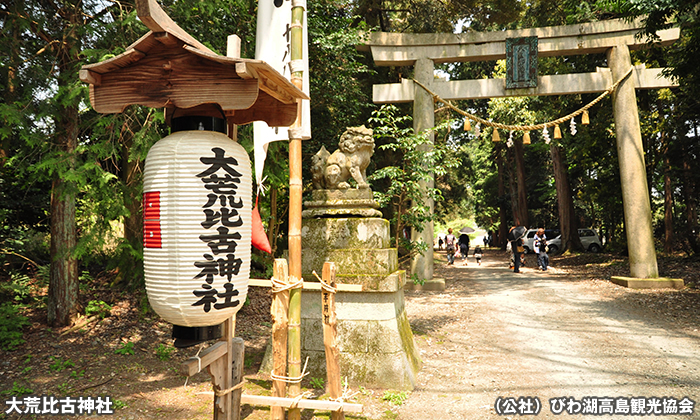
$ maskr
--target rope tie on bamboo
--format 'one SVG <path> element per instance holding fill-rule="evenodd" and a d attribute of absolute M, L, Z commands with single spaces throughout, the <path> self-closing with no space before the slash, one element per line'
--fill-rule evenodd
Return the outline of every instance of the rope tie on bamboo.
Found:
<path fill-rule="evenodd" d="M 305 392 L 295 397 L 293 401 L 290 404 L 289 410 L 294 409 L 298 407 L 299 402 L 303 399 L 307 399 L 313 396 L 314 394 L 310 391 L 305 391 Z"/>
<path fill-rule="evenodd" d="M 301 374 L 297 377 L 290 377 L 278 375 L 274 373 L 274 368 L 270 373 L 270 377 L 274 380 L 280 381 L 288 383 L 301 383 L 304 377 L 310 373 L 306 371 L 309 357 L 307 357 Z"/>
<path fill-rule="evenodd" d="M 289 66 L 291 73 L 300 72 L 306 71 L 306 67 L 303 59 L 294 59 L 296 60 L 292 60 L 289 62 Z"/>
<path fill-rule="evenodd" d="M 274 277 L 271 278 L 272 290 L 273 293 L 277 293 L 285 291 L 296 288 L 300 288 L 303 287 L 303 278 L 298 280 L 297 282 L 291 283 L 287 283 L 282 281 Z"/>
<path fill-rule="evenodd" d="M 245 379 L 236 385 L 225 390 L 215 390 L 215 394 L 218 396 L 223 396 L 229 393 L 239 389 L 243 387 L 246 382 Z"/>
<path fill-rule="evenodd" d="M 340 397 L 336 398 L 329 398 L 329 401 L 332 401 L 337 402 L 341 404 L 341 407 L 337 410 L 342 410 L 342 405 L 346 401 L 350 399 L 355 397 L 359 392 L 357 392 L 349 393 L 347 381 L 347 378 L 345 384 L 344 388 L 343 393 Z"/>
<path fill-rule="evenodd" d="M 337 288 L 332 286 L 324 281 L 321 277 L 319 277 L 315 270 L 311 272 L 314 274 L 314 275 L 319 281 L 323 290 L 329 293 L 335 293 L 337 292 Z"/>
<path fill-rule="evenodd" d="M 608 95 L 614 92 L 617 88 L 633 71 L 635 67 L 630 67 L 630 69 L 617 81 L 591 102 L 576 111 L 558 119 L 544 123 L 533 125 L 515 126 L 517 125 L 507 125 L 486 120 L 462 110 L 456 107 L 446 100 L 442 98 L 427 87 L 415 79 L 411 79 L 414 83 L 421 87 L 433 97 L 434 101 L 444 103 L 446 107 L 462 115 L 483 125 L 509 131 L 529 131 L 540 130 L 560 124 L 583 113 L 606 97 Z M 445 107 L 439 109 L 441 110 L 445 108 Z"/>
<path fill-rule="evenodd" d="M 304 8 L 305 11 L 307 7 L 307 3 L 306 0 L 292 0 L 292 7 L 300 7 Z"/>
<path fill-rule="evenodd" d="M 304 135 L 304 129 L 303 127 L 299 127 L 297 128 L 289 128 L 288 130 L 289 138 L 292 139 L 302 139 Z"/>

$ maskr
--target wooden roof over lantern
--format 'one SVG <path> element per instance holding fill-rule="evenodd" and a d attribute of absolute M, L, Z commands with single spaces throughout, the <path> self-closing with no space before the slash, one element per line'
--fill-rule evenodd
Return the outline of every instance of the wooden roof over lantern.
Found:
<path fill-rule="evenodd" d="M 138 16 L 151 31 L 129 46 L 124 53 L 102 62 L 83 66 L 80 72 L 80 80 L 90 84 L 90 101 L 95 110 L 101 113 L 119 113 L 132 104 L 148 106 L 185 109 L 207 104 L 217 104 L 224 112 L 229 122 L 240 125 L 259 120 L 265 121 L 269 126 L 289 126 L 295 121 L 297 113 L 297 100 L 309 98 L 285 77 L 264 61 L 221 56 L 215 53 L 192 37 L 173 22 L 154 0 L 137 0 Z"/>

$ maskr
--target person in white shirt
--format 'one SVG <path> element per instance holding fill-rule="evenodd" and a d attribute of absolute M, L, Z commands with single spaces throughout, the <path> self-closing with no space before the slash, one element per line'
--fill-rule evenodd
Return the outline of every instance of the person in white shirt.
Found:
<path fill-rule="evenodd" d="M 537 259 L 539 268 L 543 271 L 547 271 L 549 260 L 546 250 L 546 237 L 544 228 L 539 228 L 534 238 L 533 246 L 534 250 L 537 255 Z"/>

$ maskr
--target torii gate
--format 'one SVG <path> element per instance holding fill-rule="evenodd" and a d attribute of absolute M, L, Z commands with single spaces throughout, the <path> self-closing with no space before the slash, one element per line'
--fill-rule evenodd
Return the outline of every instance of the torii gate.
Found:
<path fill-rule="evenodd" d="M 368 42 L 357 49 L 370 50 L 377 66 L 414 66 L 414 78 L 445 100 L 483 99 L 511 96 L 534 96 L 591 93 L 602 92 L 626 75 L 631 66 L 630 49 L 641 49 L 647 44 L 636 36 L 642 27 L 641 20 L 629 23 L 622 20 L 610 20 L 583 24 L 491 32 L 477 32 L 457 34 L 418 34 L 372 33 Z M 676 86 L 673 82 L 661 76 L 662 69 L 648 69 L 636 66 L 631 76 L 621 82 L 613 97 L 613 108 L 619 157 L 625 221 L 629 251 L 630 273 L 632 277 L 647 279 L 658 277 L 658 269 L 653 245 L 651 212 L 635 89 L 656 89 Z M 484 61 L 506 59 L 506 39 L 538 36 L 538 55 L 543 57 L 603 53 L 607 54 L 609 68 L 603 68 L 593 73 L 586 73 L 540 76 L 536 88 L 506 89 L 505 79 L 460 80 L 447 82 L 434 80 L 434 63 Z M 400 83 L 373 85 L 373 102 L 378 103 L 414 102 L 414 129 L 417 133 L 434 128 L 434 103 L 432 95 L 411 81 L 404 78 Z M 412 263 L 412 272 L 425 279 L 433 279 L 433 254 L 429 252 L 414 259 Z M 680 28 L 673 28 L 658 32 L 660 45 L 669 45 L 680 37 Z M 432 245 L 434 230 L 431 222 L 422 232 L 412 231 L 412 238 Z M 431 143 L 434 138 L 431 132 L 429 136 Z"/>

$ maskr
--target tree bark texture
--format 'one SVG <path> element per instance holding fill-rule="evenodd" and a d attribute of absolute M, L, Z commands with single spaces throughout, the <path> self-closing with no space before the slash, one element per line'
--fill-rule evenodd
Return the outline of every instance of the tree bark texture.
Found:
<path fill-rule="evenodd" d="M 697 204 L 695 183 L 692 171 L 692 166 L 689 160 L 690 158 L 686 144 L 684 145 L 682 154 L 683 164 L 683 186 L 686 214 L 686 238 L 693 252 L 697 254 L 700 250 L 700 247 L 697 240 L 698 229 L 697 220 Z"/>
<path fill-rule="evenodd" d="M 53 180 L 51 202 L 51 241 L 50 250 L 52 258 L 50 269 L 48 312 L 47 322 L 51 326 L 64 326 L 69 325 L 78 312 L 78 266 L 77 261 L 72 255 L 76 242 L 75 205 L 75 196 L 67 182 L 58 178 Z"/>
<path fill-rule="evenodd" d="M 673 217 L 673 190 L 671 178 L 671 167 L 670 158 L 668 154 L 669 147 L 668 146 L 667 137 L 664 132 L 662 135 L 664 139 L 663 158 L 663 166 L 664 172 L 663 176 L 664 182 L 664 229 L 665 233 L 664 238 L 664 252 L 670 255 L 673 251 L 674 234 Z"/>
<path fill-rule="evenodd" d="M 503 155 L 501 150 L 498 147 L 495 151 L 495 157 L 498 173 L 498 186 L 499 208 L 499 215 L 500 223 L 497 238 L 496 237 L 497 243 L 493 245 L 504 247 L 505 250 L 506 237 L 509 227 L 508 225 L 506 203 L 505 199 L 506 197 L 506 193 L 504 163 Z"/>
<path fill-rule="evenodd" d="M 559 220 L 559 226 L 562 238 L 562 252 L 568 249 L 575 250 L 584 250 L 578 235 L 578 222 L 575 216 L 575 212 L 572 194 L 561 148 L 553 143 L 550 146 L 550 152 L 553 164 L 553 170 L 557 195 Z"/>
<path fill-rule="evenodd" d="M 517 185 L 517 219 L 519 220 L 518 225 L 529 227 L 529 222 L 527 198 L 527 190 L 525 170 L 524 153 L 522 142 L 518 140 L 513 142 L 514 144 L 514 154 L 516 167 Z"/>
<path fill-rule="evenodd" d="M 514 161 L 514 153 L 511 148 L 506 148 L 506 160 L 505 165 L 510 193 L 510 201 L 513 220 L 513 225 L 521 225 L 519 214 L 520 213 L 519 204 L 517 197 L 518 193 L 518 189 L 516 175 L 513 171 Z"/>

